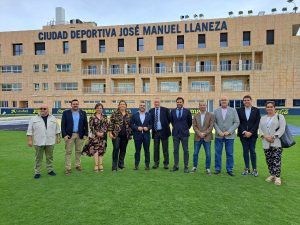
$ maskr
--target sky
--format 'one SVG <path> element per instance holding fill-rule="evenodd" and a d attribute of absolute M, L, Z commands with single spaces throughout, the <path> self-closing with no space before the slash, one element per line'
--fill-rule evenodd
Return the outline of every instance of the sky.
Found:
<path fill-rule="evenodd" d="M 192 19 L 194 14 L 204 14 L 204 19 L 220 18 L 224 18 L 228 17 L 228 12 L 233 11 L 235 16 L 238 16 L 238 11 L 244 11 L 244 14 L 247 14 L 248 10 L 253 10 L 253 14 L 257 15 L 259 11 L 264 11 L 268 14 L 271 14 L 271 8 L 277 8 L 278 14 L 283 7 L 287 7 L 289 12 L 292 12 L 293 3 L 289 3 L 285 0 L 148 0 L 57 0 L 0 0 L 0 32 L 7 31 L 30 30 L 36 30 L 40 29 L 50 21 L 55 19 L 55 7 L 64 7 L 66 21 L 73 19 L 80 19 L 83 21 L 94 21 L 100 26 L 151 23 L 154 22 L 164 22 L 179 21 L 181 15 L 189 15 Z M 300 0 L 294 0 L 296 5 L 300 7 Z"/>

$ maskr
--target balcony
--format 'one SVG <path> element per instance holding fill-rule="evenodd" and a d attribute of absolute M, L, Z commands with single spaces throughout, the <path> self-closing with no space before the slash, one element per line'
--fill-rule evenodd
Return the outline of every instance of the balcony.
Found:
<path fill-rule="evenodd" d="M 222 92 L 249 92 L 250 90 L 250 85 L 246 84 L 242 84 L 244 85 L 239 86 L 241 85 L 230 85 L 232 86 L 226 85 L 226 86 L 225 88 L 223 84 L 222 88 Z"/>
<path fill-rule="evenodd" d="M 236 71 L 243 71 L 258 70 L 262 70 L 262 63 L 255 63 L 254 65 L 252 64 L 226 64 L 220 65 L 220 70 L 221 72 Z"/>
<path fill-rule="evenodd" d="M 91 76 L 96 75 L 106 75 L 106 71 L 103 67 L 101 70 L 97 69 L 82 69 L 82 75 L 93 75 Z"/>
<path fill-rule="evenodd" d="M 120 87 L 116 86 L 115 88 L 113 85 L 112 89 L 112 93 L 115 94 L 134 94 L 135 90 L 134 91 L 134 87 Z"/>
<path fill-rule="evenodd" d="M 211 92 L 215 91 L 215 86 L 213 85 L 207 85 L 209 86 L 191 87 L 189 89 L 190 92 Z"/>
<path fill-rule="evenodd" d="M 82 90 L 83 94 L 103 94 L 105 93 L 105 89 L 104 87 L 100 88 L 102 87 L 99 88 L 89 87 L 83 87 Z"/>
<path fill-rule="evenodd" d="M 170 87 L 166 88 L 168 87 L 163 87 L 159 86 L 158 88 L 157 86 L 157 92 L 164 93 L 177 93 L 182 91 L 182 87 L 180 86 L 175 87 L 171 88 Z"/>

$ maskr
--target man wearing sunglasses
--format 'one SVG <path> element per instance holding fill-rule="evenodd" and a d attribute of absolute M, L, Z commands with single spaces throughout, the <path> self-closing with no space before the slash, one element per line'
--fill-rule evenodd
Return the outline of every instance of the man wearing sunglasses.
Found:
<path fill-rule="evenodd" d="M 60 144 L 60 128 L 58 124 L 57 120 L 53 115 L 49 115 L 49 110 L 48 105 L 42 104 L 40 108 L 40 113 L 34 117 L 30 120 L 27 132 L 28 144 L 29 148 L 30 147 L 34 146 L 35 150 L 35 168 L 34 166 L 35 172 L 34 179 L 39 179 L 41 175 L 41 168 L 44 152 L 46 157 L 46 164 L 48 175 L 52 176 L 56 175 L 53 169 L 53 154 L 54 144 Z"/>

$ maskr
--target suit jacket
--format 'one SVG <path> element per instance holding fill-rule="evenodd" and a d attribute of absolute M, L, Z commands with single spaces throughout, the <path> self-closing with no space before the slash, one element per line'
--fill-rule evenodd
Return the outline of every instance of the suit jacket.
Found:
<path fill-rule="evenodd" d="M 237 108 L 238 117 L 239 115 L 240 124 L 238 128 L 238 136 L 242 138 L 243 138 L 243 132 L 247 131 L 252 133 L 253 138 L 254 137 L 257 137 L 257 133 L 259 125 L 260 118 L 261 118 L 259 109 L 255 107 L 251 107 L 251 111 L 250 116 L 248 121 L 245 112 L 245 107 L 243 107 L 238 109 Z"/>
<path fill-rule="evenodd" d="M 173 127 L 172 130 L 172 136 L 179 137 L 188 137 L 190 134 L 189 129 L 191 128 L 192 124 L 192 115 L 189 109 L 183 108 L 183 110 L 182 114 L 180 118 L 177 118 L 176 111 L 176 109 L 172 109 L 171 111 L 170 118 L 171 123 Z"/>
<path fill-rule="evenodd" d="M 270 143 L 263 138 L 262 141 L 263 147 L 264 149 L 268 149 L 271 147 L 281 147 L 281 144 L 280 137 L 284 134 L 285 130 L 286 123 L 285 119 L 283 115 L 279 114 L 279 121 L 278 118 L 278 114 L 276 113 L 271 123 L 270 122 L 270 127 L 268 130 L 267 125 L 267 124 L 270 119 L 271 118 L 266 115 L 262 117 L 261 118 L 259 125 L 259 133 L 262 138 L 263 135 L 267 135 L 274 136 L 274 142 L 272 143 Z"/>
<path fill-rule="evenodd" d="M 139 140 L 143 138 L 149 138 L 150 140 L 150 129 L 152 129 L 152 122 L 151 115 L 147 112 L 145 112 L 145 119 L 143 123 L 141 122 L 140 117 L 140 112 L 136 112 L 132 117 L 130 122 L 130 126 L 133 131 L 133 136 L 134 140 Z M 148 131 L 142 131 L 144 132 L 138 131 L 138 127 L 140 126 L 144 127 L 148 127 Z"/>
<path fill-rule="evenodd" d="M 199 133 L 205 133 L 205 135 L 204 140 L 207 142 L 211 141 L 213 138 L 212 129 L 213 131 L 214 121 L 214 117 L 212 113 L 208 112 L 206 112 L 204 119 L 203 126 L 201 126 L 201 120 L 200 116 L 201 114 L 200 112 L 195 115 L 194 114 L 193 123 L 193 128 L 195 132 L 194 139 L 196 141 L 200 141 L 201 137 L 200 139 Z"/>
<path fill-rule="evenodd" d="M 239 118 L 237 112 L 234 108 L 228 107 L 227 106 L 227 111 L 226 115 L 225 120 L 223 120 L 221 106 L 214 111 L 214 116 L 215 120 L 214 127 L 216 131 L 216 135 L 215 133 L 216 138 L 223 138 L 218 135 L 219 132 L 223 132 L 227 131 L 231 134 L 230 135 L 225 137 L 227 139 L 233 139 L 236 137 L 236 133 L 235 131 L 238 127 L 240 123 Z"/>
<path fill-rule="evenodd" d="M 71 109 L 64 111 L 62 116 L 61 125 L 62 136 L 63 138 L 68 135 L 69 136 L 71 137 L 73 132 L 73 126 L 74 126 L 72 113 Z M 78 134 L 81 140 L 84 136 L 88 136 L 88 124 L 86 112 L 79 109 L 79 116 L 80 114 L 78 129 Z"/>
<path fill-rule="evenodd" d="M 161 133 L 162 140 L 167 138 L 171 135 L 170 126 L 170 113 L 169 109 L 164 107 L 160 107 L 160 120 L 162 128 Z M 155 130 L 154 131 L 155 113 L 155 108 L 153 108 L 149 110 L 150 116 L 151 114 L 152 124 L 152 138 L 154 138 Z"/>

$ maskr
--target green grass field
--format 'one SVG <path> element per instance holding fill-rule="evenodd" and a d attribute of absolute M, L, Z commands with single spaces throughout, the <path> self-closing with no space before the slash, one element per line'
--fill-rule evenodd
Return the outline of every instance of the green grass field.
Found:
<path fill-rule="evenodd" d="M 0 133 L 0 202 L 1 206 L 0 217 L 0 225 L 20 224 L 31 225 L 46 225 L 50 224 L 65 225 L 74 224 L 78 225 L 99 224 L 236 224 L 260 224 L 264 225 L 271 224 L 300 224 L 300 175 L 299 171 L 300 154 L 298 145 L 284 151 L 283 155 L 282 178 L 283 184 L 279 187 L 264 181 L 268 174 L 260 140 L 257 147 L 259 177 L 248 176 L 244 177 L 240 175 L 244 167 L 241 146 L 237 138 L 235 144 L 235 177 L 229 177 L 225 172 L 225 156 L 223 152 L 223 170 L 221 175 L 207 176 L 204 172 L 204 163 L 205 159 L 203 150 L 201 148 L 198 173 L 192 174 L 184 174 L 182 164 L 179 172 L 171 173 L 163 169 L 145 171 L 142 163 L 139 171 L 133 171 L 134 155 L 133 141 L 130 141 L 126 157 L 126 170 L 115 173 L 111 172 L 111 159 L 112 147 L 110 142 L 105 157 L 104 166 L 106 170 L 102 173 L 93 173 L 93 158 L 82 157 L 83 172 L 79 173 L 74 170 L 69 178 L 64 175 L 64 144 L 56 145 L 54 166 L 57 176 L 52 178 L 46 174 L 44 163 L 41 180 L 33 180 L 34 150 L 26 146 L 26 139 L 25 132 L 1 132 Z M 192 165 L 193 143 L 191 135 L 190 140 L 190 169 Z M 214 145 L 212 145 L 212 170 L 214 165 Z M 170 148 L 171 163 L 173 161 L 172 144 Z M 183 155 L 181 150 L 180 158 L 181 164 Z M 295 139 L 300 144 L 300 136 Z M 153 152 L 151 147 L 151 161 L 153 156 Z"/>

